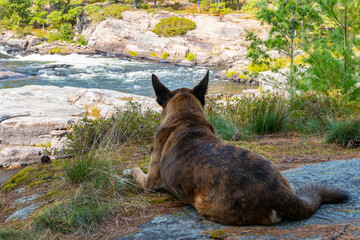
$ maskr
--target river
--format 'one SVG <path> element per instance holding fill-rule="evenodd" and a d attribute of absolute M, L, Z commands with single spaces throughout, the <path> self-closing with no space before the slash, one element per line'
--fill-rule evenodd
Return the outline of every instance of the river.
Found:
<path fill-rule="evenodd" d="M 150 79 L 152 73 L 156 74 L 161 81 L 172 90 L 181 87 L 192 87 L 203 78 L 208 68 L 202 67 L 188 67 L 142 60 L 137 60 L 98 55 L 82 55 L 78 54 L 62 55 L 57 54 L 47 55 L 31 54 L 31 55 L 11 57 L 2 52 L 0 46 L 0 70 L 9 70 L 21 73 L 25 75 L 24 77 L 6 79 L 0 80 L 0 88 L 9 88 L 18 87 L 26 85 L 43 85 L 68 86 L 117 90 L 123 92 L 137 94 L 147 96 L 154 96 Z M 209 69 L 211 75 L 210 90 L 214 92 L 236 91 L 245 88 L 249 86 L 228 82 L 222 82 L 212 76 L 221 69 L 213 69 Z M 69 67 L 51 68 L 51 65 L 61 65 L 61 64 Z"/>

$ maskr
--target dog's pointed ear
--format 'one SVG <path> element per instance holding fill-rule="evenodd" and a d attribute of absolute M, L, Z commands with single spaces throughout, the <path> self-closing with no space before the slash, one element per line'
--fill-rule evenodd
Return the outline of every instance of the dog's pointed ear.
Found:
<path fill-rule="evenodd" d="M 152 74 L 152 84 L 157 98 L 156 99 L 157 103 L 163 107 L 167 106 L 166 105 L 166 104 L 171 97 L 171 91 L 165 86 L 161 83 L 155 74 Z"/>
<path fill-rule="evenodd" d="M 203 106 L 205 105 L 205 96 L 207 92 L 208 85 L 209 79 L 209 72 L 208 70 L 205 76 L 200 82 L 197 86 L 194 87 L 192 91 L 195 96 L 196 96 Z"/>

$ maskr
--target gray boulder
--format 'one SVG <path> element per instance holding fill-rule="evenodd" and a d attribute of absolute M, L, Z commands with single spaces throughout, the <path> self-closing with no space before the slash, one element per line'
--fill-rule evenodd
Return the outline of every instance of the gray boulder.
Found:
<path fill-rule="evenodd" d="M 12 38 L 8 40 L 6 44 L 9 46 L 17 48 L 21 50 L 26 50 L 27 47 L 29 43 L 28 40 L 20 39 L 19 39 Z"/>

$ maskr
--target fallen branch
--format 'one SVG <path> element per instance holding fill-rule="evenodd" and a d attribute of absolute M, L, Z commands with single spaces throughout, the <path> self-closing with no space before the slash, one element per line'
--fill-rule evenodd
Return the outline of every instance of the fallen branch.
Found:
<path fill-rule="evenodd" d="M 344 234 L 344 233 L 346 229 L 350 224 L 346 224 L 342 229 L 342 230 L 339 234 L 335 235 L 333 235 L 330 239 L 330 240 L 334 240 L 338 238 L 343 234 Z"/>

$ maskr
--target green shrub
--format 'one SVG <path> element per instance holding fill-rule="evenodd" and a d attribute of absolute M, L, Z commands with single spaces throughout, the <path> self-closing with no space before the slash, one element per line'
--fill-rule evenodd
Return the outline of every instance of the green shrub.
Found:
<path fill-rule="evenodd" d="M 134 57 L 139 56 L 137 55 L 139 54 L 134 51 L 129 51 L 129 55 Z"/>
<path fill-rule="evenodd" d="M 78 44 L 83 45 L 87 45 L 87 42 L 84 36 L 82 35 L 78 37 L 77 42 Z"/>
<path fill-rule="evenodd" d="M 128 7 L 127 6 L 123 6 L 116 4 L 110 4 L 112 5 L 107 5 L 102 8 L 101 10 L 96 6 L 87 9 L 90 19 L 91 19 L 95 22 L 100 22 L 108 18 L 120 19 L 122 16 L 122 12 L 128 9 Z"/>
<path fill-rule="evenodd" d="M 171 17 L 163 19 L 154 27 L 153 32 L 159 36 L 163 36 L 168 37 L 180 35 L 187 33 L 187 31 L 195 29 L 196 25 L 195 22 L 185 18 L 174 17 Z"/>
<path fill-rule="evenodd" d="M 170 55 L 168 52 L 164 52 L 161 56 L 162 59 L 165 59 L 169 57 Z"/>
<path fill-rule="evenodd" d="M 285 122 L 287 114 L 287 110 L 288 110 L 286 101 L 283 98 L 275 96 L 268 97 L 264 97 L 259 99 L 254 99 L 254 107 L 251 115 L 250 122 L 250 128 L 254 133 L 259 134 L 269 134 L 279 132 L 284 128 Z"/>
<path fill-rule="evenodd" d="M 360 137 L 360 117 L 355 118 L 341 119 L 337 119 L 329 120 L 328 127 L 327 125 L 328 132 L 326 141 L 329 143 L 335 143 L 343 146 L 347 146 L 350 141 Z"/>
<path fill-rule="evenodd" d="M 340 90 L 333 90 L 326 94 L 318 92 L 313 92 L 309 91 L 304 93 L 294 94 L 289 103 L 289 123 L 293 129 L 302 131 L 306 133 L 322 132 L 325 131 L 328 123 L 328 119 L 337 119 L 346 116 L 356 115 L 360 113 L 360 106 L 358 102 L 350 100 L 349 96 L 342 94 Z"/>
<path fill-rule="evenodd" d="M 188 61 L 195 61 L 196 59 L 196 55 L 189 52 L 188 51 L 185 57 Z"/>
<path fill-rule="evenodd" d="M 223 15 L 228 14 L 232 12 L 232 9 L 226 7 L 226 3 L 224 2 L 220 2 L 222 3 L 216 4 L 218 3 L 210 4 L 210 9 L 209 9 L 211 13 L 214 13 L 225 14 Z"/>
<path fill-rule="evenodd" d="M 101 117 L 96 119 L 92 119 L 85 117 L 78 122 L 72 125 L 72 131 L 67 133 L 68 140 L 66 146 L 65 152 L 72 154 L 83 154 L 100 147 L 116 147 L 117 144 L 129 141 L 134 141 L 144 143 L 151 142 L 155 131 L 160 123 L 160 114 L 157 112 L 150 109 L 142 110 L 140 104 L 132 102 L 129 102 L 127 109 L 123 111 L 119 110 L 113 114 L 111 118 L 105 118 Z"/>
<path fill-rule="evenodd" d="M 68 42 L 72 42 L 73 40 L 73 36 L 74 34 L 72 30 L 72 25 L 69 23 L 64 23 L 66 24 L 61 24 L 60 29 L 60 40 L 66 41 Z"/>
<path fill-rule="evenodd" d="M 239 132 L 239 131 L 235 124 L 232 120 L 225 117 L 221 115 L 213 114 L 215 113 L 210 113 L 208 116 L 208 121 L 212 124 L 213 124 L 217 131 L 217 135 L 218 135 L 224 140 L 231 140 L 235 133 Z"/>
<path fill-rule="evenodd" d="M 88 16 L 89 14 L 90 16 L 95 13 L 100 11 L 102 8 L 99 6 L 97 5 L 92 4 L 85 6 L 84 9 Z"/>
<path fill-rule="evenodd" d="M 236 98 L 230 99 L 225 96 L 225 101 L 218 101 L 215 99 L 208 99 L 207 111 L 209 116 L 214 114 L 220 116 L 225 116 L 226 119 L 231 119 L 236 127 L 240 134 L 246 134 L 250 136 L 253 134 L 264 134 L 277 132 L 282 130 L 285 124 L 287 115 L 288 107 L 287 101 L 282 96 L 267 94 L 263 94 L 258 97 L 248 97 L 244 96 L 240 98 Z"/>

